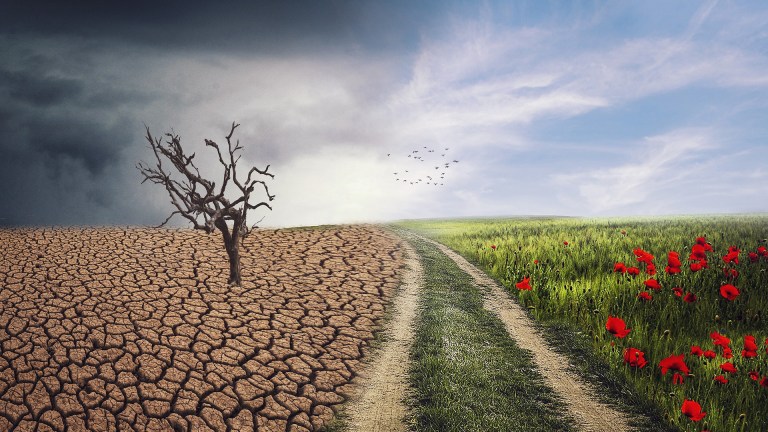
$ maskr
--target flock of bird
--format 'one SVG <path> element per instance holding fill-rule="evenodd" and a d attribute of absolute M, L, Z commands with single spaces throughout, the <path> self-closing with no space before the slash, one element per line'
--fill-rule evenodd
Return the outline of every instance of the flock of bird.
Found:
<path fill-rule="evenodd" d="M 421 150 L 412 150 L 407 156 L 402 158 L 405 161 L 398 161 L 398 170 L 393 172 L 393 177 L 396 182 L 414 185 L 418 185 L 423 184 L 437 186 L 444 186 L 444 182 L 449 168 L 460 161 L 456 160 L 451 160 L 445 156 L 450 149 L 446 147 L 442 151 L 424 146 Z M 390 152 L 387 157 L 393 157 Z"/>

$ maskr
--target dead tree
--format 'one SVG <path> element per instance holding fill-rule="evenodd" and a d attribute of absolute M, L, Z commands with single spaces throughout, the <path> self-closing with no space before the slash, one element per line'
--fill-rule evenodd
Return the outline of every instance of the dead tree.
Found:
<path fill-rule="evenodd" d="M 144 178 L 142 184 L 147 181 L 165 186 L 175 209 L 159 227 L 164 226 L 173 216 L 178 214 L 192 223 L 194 228 L 212 233 L 217 229 L 221 232 L 229 260 L 229 285 L 241 285 L 240 258 L 239 250 L 243 240 L 256 226 L 249 228 L 246 222 L 248 210 L 264 207 L 273 210 L 269 203 L 276 197 L 269 193 L 267 185 L 260 175 L 275 178 L 269 171 L 269 164 L 262 170 L 254 167 L 249 170 L 244 181 L 239 181 L 236 170 L 240 155 L 235 154 L 242 149 L 237 140 L 233 145 L 231 138 L 238 125 L 233 122 L 229 133 L 226 137 L 227 147 L 224 156 L 218 144 L 205 138 L 205 145 L 216 150 L 218 159 L 224 170 L 222 184 L 217 188 L 215 182 L 202 178 L 193 161 L 195 154 L 186 156 L 182 147 L 180 136 L 173 133 L 165 133 L 166 141 L 162 142 L 162 137 L 155 139 L 146 126 L 146 138 L 152 148 L 157 163 L 153 168 L 142 161 L 136 166 Z M 256 203 L 250 202 L 256 185 L 262 186 L 268 200 Z M 164 159 L 169 161 L 181 176 L 180 180 L 175 179 L 163 164 Z M 231 183 L 236 187 L 237 198 L 232 201 L 224 196 Z M 231 229 L 228 222 L 232 223 Z"/>

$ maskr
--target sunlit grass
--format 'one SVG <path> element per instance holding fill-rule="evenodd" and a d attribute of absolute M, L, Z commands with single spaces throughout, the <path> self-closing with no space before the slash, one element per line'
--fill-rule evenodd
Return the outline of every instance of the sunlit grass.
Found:
<path fill-rule="evenodd" d="M 761 377 L 768 376 L 768 356 L 764 342 L 768 336 L 768 279 L 766 258 L 751 264 L 746 254 L 763 244 L 768 234 L 768 216 L 748 216 L 596 219 L 550 218 L 495 220 L 428 221 L 407 222 L 402 225 L 443 242 L 483 268 L 498 280 L 542 323 L 566 322 L 589 339 L 595 353 L 634 386 L 634 390 L 660 406 L 672 422 L 685 430 L 768 430 L 768 388 L 761 387 L 746 374 L 755 369 Z M 652 276 L 642 273 L 635 277 L 613 272 L 614 262 L 642 268 L 632 251 L 636 247 L 654 254 L 658 275 Z M 672 383 L 672 372 L 662 377 L 657 363 L 671 354 L 683 354 L 692 374 L 680 386 Z M 710 268 L 694 273 L 688 267 L 687 259 L 695 239 L 704 235 L 715 249 L 708 257 Z M 697 400 L 708 414 L 700 423 L 694 423 L 680 413 L 680 406 L 685 398 Z M 723 257 L 732 245 L 742 250 L 738 264 L 732 266 L 740 273 L 735 282 L 725 278 Z M 633 331 L 625 339 L 617 339 L 605 330 L 607 316 L 621 317 Z M 649 364 L 641 370 L 623 364 L 624 347 L 636 347 L 644 352 Z M 732 359 L 726 360 L 708 335 L 716 331 L 731 338 Z M 650 302 L 639 300 L 636 295 L 644 289 L 643 281 L 653 277 L 663 285 Z M 681 275 L 665 274 L 668 251 L 678 251 L 683 264 Z M 736 374 L 725 374 L 730 381 L 727 385 L 715 384 L 713 377 L 722 373 L 718 367 L 725 361 L 732 361 L 740 371 Z M 750 359 L 741 356 L 745 334 L 756 336 L 759 357 Z M 719 288 L 728 281 L 738 287 L 741 293 L 732 303 L 720 295 Z M 719 356 L 711 360 L 690 355 L 691 345 L 715 350 Z M 671 290 L 677 286 L 698 296 L 696 303 L 686 303 Z M 530 277 L 531 291 L 519 291 L 513 286 L 526 276 Z"/>

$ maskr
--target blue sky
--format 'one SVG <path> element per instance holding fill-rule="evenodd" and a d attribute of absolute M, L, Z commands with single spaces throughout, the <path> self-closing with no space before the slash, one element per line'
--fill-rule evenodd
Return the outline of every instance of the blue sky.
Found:
<path fill-rule="evenodd" d="M 7 103 L 0 110 L 0 196 L 15 205 L 0 209 L 4 224 L 148 225 L 160 223 L 172 209 L 162 189 L 141 182 L 134 163 L 151 156 L 142 139 L 144 123 L 156 134 L 174 129 L 191 150 L 204 155 L 203 137 L 222 141 L 233 119 L 242 125 L 238 130 L 246 164 L 273 167 L 274 211 L 264 214 L 263 226 L 292 226 L 430 217 L 549 214 L 586 216 L 768 212 L 768 5 L 760 1 L 508 2 L 356 2 L 237 3 L 225 11 L 207 3 L 171 2 L 149 14 L 140 2 L 131 8 L 83 1 L 76 10 L 51 3 L 1 7 L 0 94 Z M 426 184 L 444 160 L 455 160 L 438 185 Z M 406 157 L 419 148 L 429 161 L 422 163 Z M 217 176 L 213 159 L 202 170 Z M 395 181 L 408 169 L 408 182 Z"/>

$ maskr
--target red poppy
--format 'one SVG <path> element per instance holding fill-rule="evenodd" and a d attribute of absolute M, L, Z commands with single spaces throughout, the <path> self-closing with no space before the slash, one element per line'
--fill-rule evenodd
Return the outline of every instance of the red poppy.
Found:
<path fill-rule="evenodd" d="M 703 352 L 700 346 L 694 345 L 692 346 L 691 347 L 691 354 L 700 357 L 703 355 Z"/>
<path fill-rule="evenodd" d="M 624 338 L 630 333 L 631 329 L 626 328 L 626 325 L 623 319 L 611 316 L 608 317 L 605 327 L 608 331 L 615 336 L 619 338 Z"/>
<path fill-rule="evenodd" d="M 705 248 L 705 250 L 709 251 L 713 251 L 712 247 L 707 241 L 705 237 L 697 237 L 696 242 L 696 244 L 700 245 Z"/>
<path fill-rule="evenodd" d="M 757 346 L 755 337 L 751 335 L 746 335 L 744 338 L 744 349 L 750 351 L 757 351 L 758 347 Z"/>
<path fill-rule="evenodd" d="M 689 303 L 694 303 L 697 299 L 697 298 L 694 294 L 689 292 L 683 297 L 683 301 Z"/>
<path fill-rule="evenodd" d="M 726 347 L 730 345 L 731 340 L 727 337 L 717 332 L 712 332 L 711 334 L 710 332 L 710 337 L 713 341 L 714 345 L 724 347 Z"/>
<path fill-rule="evenodd" d="M 734 280 L 738 278 L 739 274 L 739 273 L 736 269 L 730 268 L 725 268 L 723 269 L 725 278 L 728 279 Z"/>
<path fill-rule="evenodd" d="M 708 359 L 713 359 L 716 357 L 716 353 L 714 351 L 710 350 L 707 350 L 703 352 L 703 356 Z"/>
<path fill-rule="evenodd" d="M 759 246 L 757 249 L 757 251 L 758 255 L 763 256 L 768 256 L 768 249 L 764 246 Z"/>
<path fill-rule="evenodd" d="M 759 260 L 759 256 L 757 253 L 753 252 L 749 252 L 748 256 L 751 263 L 755 263 Z"/>
<path fill-rule="evenodd" d="M 734 246 L 730 246 L 732 247 L 729 247 L 729 252 L 722 258 L 725 263 L 733 263 L 738 264 L 739 262 L 738 255 L 739 257 L 740 250 Z"/>
<path fill-rule="evenodd" d="M 750 371 L 748 375 L 750 379 L 755 380 L 753 381 L 758 381 L 760 377 L 758 373 L 759 372 L 752 370 L 754 371 Z"/>
<path fill-rule="evenodd" d="M 761 381 L 759 383 L 760 386 L 768 388 L 768 377 L 763 377 Z"/>
<path fill-rule="evenodd" d="M 627 273 L 632 276 L 636 276 L 640 274 L 640 269 L 636 267 L 628 267 L 627 269 Z"/>
<path fill-rule="evenodd" d="M 536 265 L 540 264 L 539 263 L 539 261 L 540 260 L 536 259 L 532 262 Z"/>
<path fill-rule="evenodd" d="M 725 346 L 724 348 L 723 346 L 723 352 L 722 356 L 727 359 L 731 359 L 733 357 L 732 350 L 729 346 Z"/>
<path fill-rule="evenodd" d="M 676 287 L 672 288 L 672 290 L 675 294 L 676 296 L 681 297 L 682 297 L 683 292 L 682 288 L 678 287 Z"/>
<path fill-rule="evenodd" d="M 691 253 L 689 257 L 689 260 L 699 261 L 701 260 L 705 260 L 706 258 L 705 248 L 702 245 L 696 244 L 692 246 Z"/>
<path fill-rule="evenodd" d="M 662 360 L 659 364 L 661 369 L 662 375 L 666 375 L 667 371 L 671 369 L 672 370 L 688 374 L 690 371 L 684 361 L 684 354 L 676 355 L 672 355 Z"/>
<path fill-rule="evenodd" d="M 732 363 L 728 362 L 726 362 L 720 365 L 720 369 L 728 373 L 736 373 L 737 371 L 736 367 Z"/>
<path fill-rule="evenodd" d="M 658 291 L 662 288 L 658 280 L 654 279 L 649 279 L 644 282 L 644 285 L 648 288 L 653 289 Z"/>
<path fill-rule="evenodd" d="M 490 246 L 492 250 L 493 250 L 495 251 L 497 247 L 494 243 L 493 245 Z"/>
<path fill-rule="evenodd" d="M 642 291 L 637 295 L 637 299 L 638 298 L 645 301 L 651 301 L 652 299 L 653 298 L 651 294 L 646 291 Z"/>
<path fill-rule="evenodd" d="M 722 385 L 727 384 L 729 381 L 722 375 L 718 375 L 714 377 L 714 381 Z"/>
<path fill-rule="evenodd" d="M 684 380 L 684 376 L 676 372 L 673 374 L 672 381 L 673 385 L 678 385 L 683 384 Z"/>
<path fill-rule="evenodd" d="M 665 271 L 668 274 L 677 274 L 681 273 L 681 269 L 680 267 L 676 267 L 666 266 Z"/>
<path fill-rule="evenodd" d="M 568 241 L 564 241 L 563 243 L 566 247 L 567 245 L 568 247 L 569 243 Z"/>
<path fill-rule="evenodd" d="M 681 407 L 681 412 L 692 421 L 697 422 L 701 420 L 705 417 L 707 413 L 702 411 L 702 408 L 700 404 L 692 400 L 685 399 Z"/>
<path fill-rule="evenodd" d="M 730 284 L 726 284 L 720 287 L 720 292 L 721 296 L 725 298 L 729 301 L 733 301 L 740 293 L 738 289 L 734 286 Z"/>
<path fill-rule="evenodd" d="M 617 273 L 626 273 L 627 269 L 624 263 L 622 262 L 618 262 L 614 264 L 614 266 L 613 271 Z"/>
<path fill-rule="evenodd" d="M 697 272 L 701 270 L 702 268 L 701 264 L 697 262 L 692 262 L 690 265 L 690 270 L 693 272 Z"/>
<path fill-rule="evenodd" d="M 766 353 L 768 353 L 768 339 L 767 337 L 765 341 L 766 349 Z"/>
<path fill-rule="evenodd" d="M 755 339 L 755 337 L 751 335 L 747 335 L 744 339 L 744 348 L 741 353 L 742 357 L 747 358 L 753 358 L 757 357 L 757 345 Z"/>
<path fill-rule="evenodd" d="M 525 277 L 522 281 L 518 282 L 515 286 L 520 290 L 530 290 L 532 289 L 529 283 L 529 277 Z"/>
<path fill-rule="evenodd" d="M 668 263 L 667 265 L 671 267 L 681 267 L 681 262 L 679 258 L 679 254 L 675 251 L 670 251 L 668 254 Z"/>
<path fill-rule="evenodd" d="M 646 273 L 651 276 L 656 275 L 657 271 L 655 265 L 651 264 L 648 264 L 646 267 Z"/>
<path fill-rule="evenodd" d="M 639 368 L 643 368 L 647 365 L 647 361 L 644 357 L 644 352 L 641 351 L 635 348 L 625 348 L 623 357 L 625 363 L 629 364 L 630 366 Z"/>
<path fill-rule="evenodd" d="M 633 253 L 637 256 L 637 261 L 640 262 L 651 265 L 654 258 L 654 256 L 640 248 L 637 248 L 633 250 Z"/>

